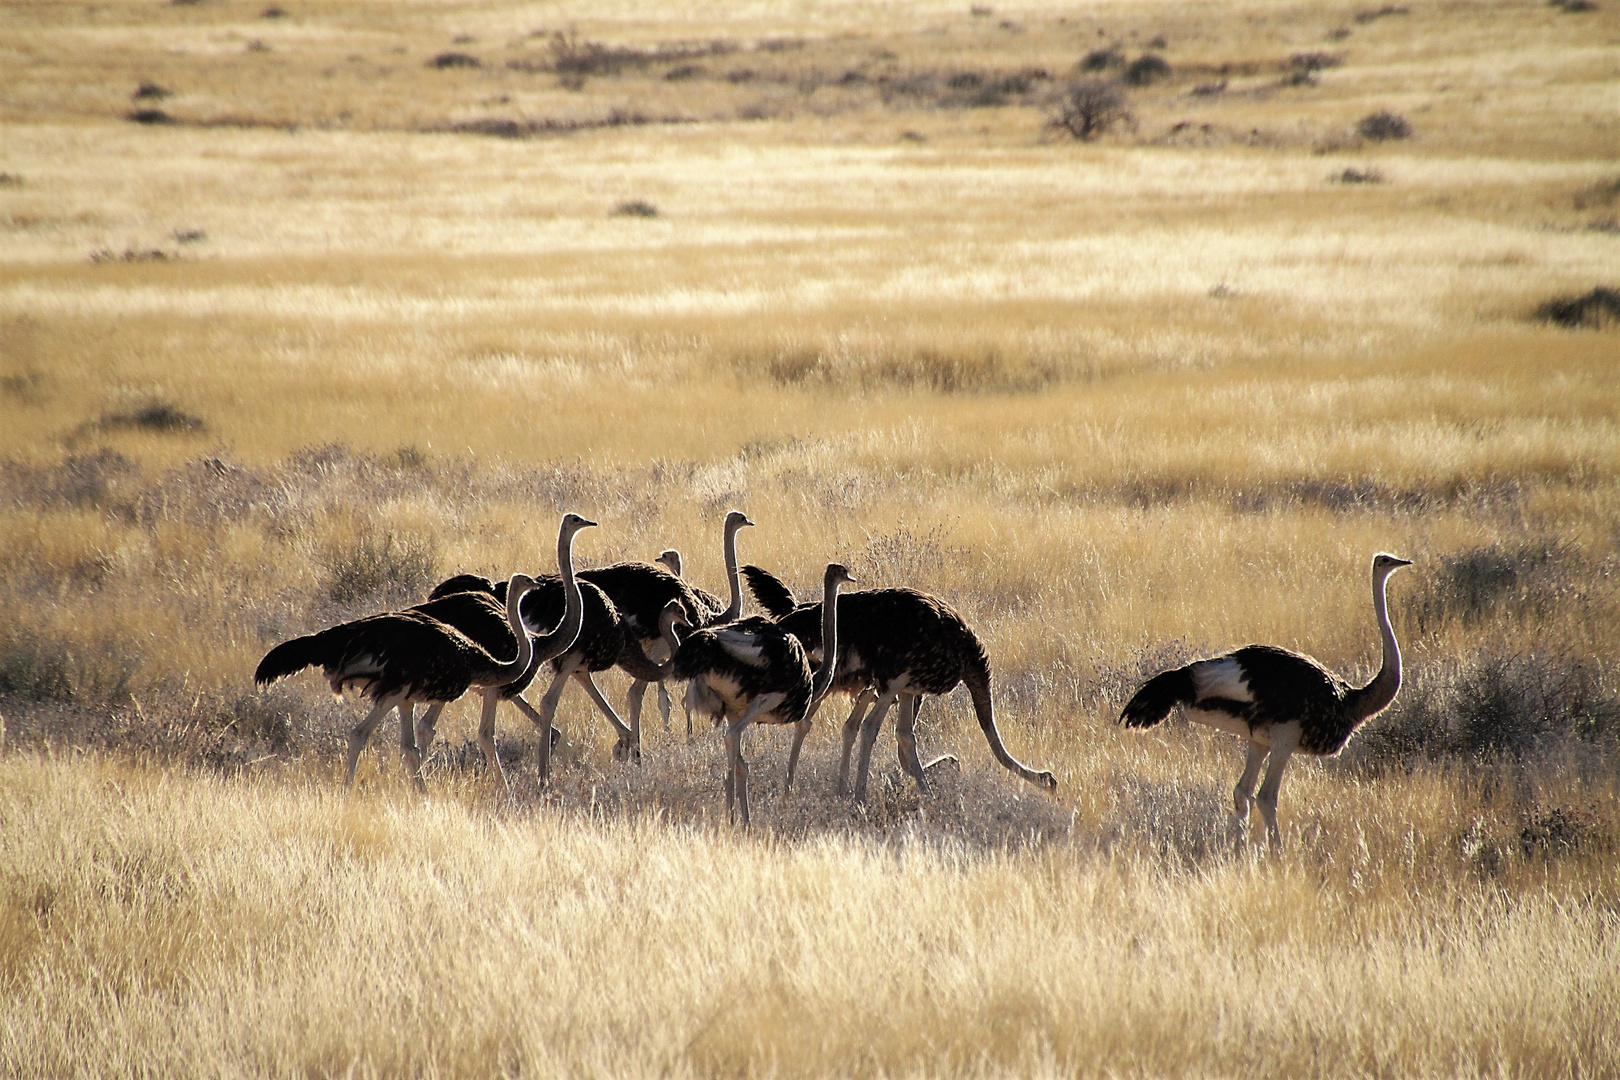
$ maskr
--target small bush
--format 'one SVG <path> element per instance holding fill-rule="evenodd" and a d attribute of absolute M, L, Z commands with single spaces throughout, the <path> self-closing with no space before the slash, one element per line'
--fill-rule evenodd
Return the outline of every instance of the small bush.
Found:
<path fill-rule="evenodd" d="M 1371 721 L 1346 750 L 1347 762 L 1375 767 L 1427 760 L 1461 759 L 1475 761 L 1505 758 L 1518 760 L 1583 744 L 1613 750 L 1620 742 L 1620 699 L 1606 684 L 1603 671 L 1593 659 L 1568 653 L 1492 653 L 1483 653 L 1449 668 L 1436 666 L 1413 674 L 1388 713 Z"/>
<path fill-rule="evenodd" d="M 288 17 L 288 12 L 279 6 L 273 5 L 264 9 L 261 13 L 260 17 L 266 19 L 278 19 Z"/>
<path fill-rule="evenodd" d="M 476 57 L 469 54 L 454 52 L 446 52 L 437 55 L 427 62 L 427 66 L 436 69 L 467 68 L 478 68 L 482 66 L 482 62 Z"/>
<path fill-rule="evenodd" d="M 19 698 L 31 701 L 68 701 L 74 698 L 70 659 L 65 643 L 55 640 L 43 640 L 37 635 L 25 635 L 0 645 L 0 698 Z"/>
<path fill-rule="evenodd" d="M 132 95 L 132 100 L 161 100 L 171 96 L 171 92 L 157 84 L 142 81 Z"/>
<path fill-rule="evenodd" d="M 1291 56 L 1289 60 L 1289 68 L 1294 70 L 1315 71 L 1338 66 L 1342 63 L 1342 56 L 1333 53 L 1319 52 L 1297 53 Z"/>
<path fill-rule="evenodd" d="M 384 596 L 402 596 L 420 593 L 439 576 L 436 546 L 430 538 L 409 537 L 401 538 L 388 531 L 379 536 L 367 531 L 352 546 L 332 551 L 327 558 L 327 595 L 332 601 L 342 604 L 352 604 Z"/>
<path fill-rule="evenodd" d="M 1117 48 L 1109 47 L 1091 51 L 1079 62 L 1079 71 L 1090 73 L 1097 73 L 1125 67 L 1125 59 L 1123 55 Z"/>
<path fill-rule="evenodd" d="M 177 243 L 184 244 L 199 243 L 208 239 L 205 231 L 199 228 L 190 229 L 175 229 L 171 235 Z"/>
<path fill-rule="evenodd" d="M 643 200 L 630 200 L 617 204 L 611 212 L 611 216 L 622 216 L 646 218 L 654 218 L 660 215 L 656 205 Z"/>
<path fill-rule="evenodd" d="M 1560 9 L 1566 13 L 1581 13 L 1588 12 L 1598 9 L 1598 4 L 1593 0 L 1550 0 L 1550 6 Z"/>
<path fill-rule="evenodd" d="M 705 73 L 705 69 L 699 65 L 693 64 L 681 64 L 666 72 L 664 77 L 666 81 L 684 81 L 700 77 Z"/>
<path fill-rule="evenodd" d="M 1366 24 L 1385 17 L 1406 15 L 1410 12 L 1406 6 L 1387 5 L 1381 8 L 1364 10 L 1356 13 L 1353 17 L 1358 24 Z"/>
<path fill-rule="evenodd" d="M 1376 184 L 1385 182 L 1385 177 L 1378 169 L 1369 167 L 1364 169 L 1360 169 L 1353 167 L 1347 167 L 1339 173 L 1334 175 L 1331 179 L 1339 183 L 1352 184 Z"/>
<path fill-rule="evenodd" d="M 1565 855 L 1591 844 L 1599 830 L 1599 820 L 1593 812 L 1584 808 L 1572 806 L 1558 806 L 1534 814 L 1520 832 L 1520 845 L 1526 857 Z"/>
<path fill-rule="evenodd" d="M 1600 286 L 1583 295 L 1556 297 L 1539 305 L 1534 314 L 1537 319 L 1569 328 L 1601 329 L 1620 325 L 1620 290 Z"/>
<path fill-rule="evenodd" d="M 1412 134 L 1411 124 L 1402 117 L 1389 111 L 1385 110 L 1364 117 L 1358 122 L 1356 130 L 1361 137 L 1380 141 L 1409 138 Z"/>
<path fill-rule="evenodd" d="M 104 430 L 133 429 L 166 434 L 194 434 L 204 432 L 207 426 L 204 420 L 186 412 L 169 401 L 153 400 L 131 410 L 103 414 L 97 425 Z"/>
<path fill-rule="evenodd" d="M 1600 182 L 1583 188 L 1576 192 L 1573 198 L 1573 206 L 1578 210 L 1611 207 L 1620 199 L 1620 176 L 1612 180 Z"/>
<path fill-rule="evenodd" d="M 1144 54 L 1131 63 L 1124 71 L 1122 78 L 1125 83 L 1132 86 L 1145 86 L 1169 77 L 1171 73 L 1171 67 L 1163 58 L 1153 54 Z"/>
<path fill-rule="evenodd" d="M 1070 84 L 1055 105 L 1055 112 L 1047 123 L 1049 127 L 1061 128 L 1077 139 L 1088 141 L 1095 138 L 1117 124 L 1129 122 L 1132 118 L 1123 92 L 1113 83 L 1099 79 L 1081 79 Z"/>
<path fill-rule="evenodd" d="M 126 119 L 133 122 L 148 125 L 162 125 L 171 124 L 177 121 L 161 109 L 147 109 L 138 109 L 126 114 Z"/>
<path fill-rule="evenodd" d="M 6 172 L 0 172 L 0 188 L 7 187 L 19 187 L 23 185 L 23 179 L 20 175 Z"/>

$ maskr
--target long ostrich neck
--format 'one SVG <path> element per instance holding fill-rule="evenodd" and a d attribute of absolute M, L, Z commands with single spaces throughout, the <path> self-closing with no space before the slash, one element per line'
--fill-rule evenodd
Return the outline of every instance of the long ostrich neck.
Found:
<path fill-rule="evenodd" d="M 1358 722 L 1369 718 L 1386 708 L 1394 699 L 1399 689 L 1402 677 L 1401 658 L 1396 638 L 1388 616 L 1386 586 L 1390 571 L 1386 570 L 1375 575 L 1373 585 L 1375 613 L 1382 639 L 1383 659 L 1380 671 L 1367 685 L 1351 692 L 1346 702 L 1353 720 Z"/>
<path fill-rule="evenodd" d="M 542 663 L 566 652 L 576 643 L 583 621 L 583 599 L 574 571 L 572 552 L 574 532 L 565 528 L 559 534 L 557 556 L 564 592 L 565 608 L 563 620 L 554 631 L 537 639 L 536 661 Z"/>
<path fill-rule="evenodd" d="M 743 601 L 736 545 L 736 536 L 742 525 L 728 523 L 723 538 L 723 545 L 726 571 L 730 597 L 728 606 L 724 613 L 719 617 L 718 622 L 727 623 L 737 620 L 741 614 Z"/>
<path fill-rule="evenodd" d="M 837 596 L 839 581 L 829 573 L 825 581 L 822 611 L 822 658 L 812 680 L 812 701 L 819 700 L 827 691 L 832 681 L 838 662 L 837 621 Z"/>
<path fill-rule="evenodd" d="M 508 586 L 506 602 L 508 621 L 518 644 L 517 657 L 511 662 L 496 662 L 491 666 L 495 681 L 490 685 L 500 685 L 514 681 L 527 671 L 533 656 L 533 642 L 522 621 L 520 611 L 521 599 L 529 592 L 529 587 L 519 588 L 515 578 Z"/>

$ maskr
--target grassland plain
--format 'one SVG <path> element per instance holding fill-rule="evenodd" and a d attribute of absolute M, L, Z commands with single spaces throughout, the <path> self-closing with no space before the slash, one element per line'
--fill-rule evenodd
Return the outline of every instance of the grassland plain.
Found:
<path fill-rule="evenodd" d="M 1620 674 L 1620 339 L 1601 302 L 1574 328 L 1534 317 L 1544 301 L 1620 286 L 1620 6 L 1208 4 L 347 4 L 192 3 L 9 4 L 0 15 L 0 604 L 0 1071 L 17 1075 L 683 1075 L 1600 1076 L 1620 1073 Z M 837 701 L 811 736 L 801 791 L 781 795 L 785 738 L 754 733 L 755 828 L 724 826 L 716 740 L 651 725 L 641 767 L 614 764 L 601 720 L 567 699 L 553 785 L 537 790 L 532 731 L 502 721 L 512 798 L 477 766 L 468 705 L 448 710 L 423 801 L 408 794 L 389 739 L 375 739 L 351 800 L 335 790 L 342 734 L 356 710 L 304 681 L 255 692 L 247 675 L 270 642 L 417 596 L 441 574 L 541 569 L 562 509 L 601 520 L 579 543 L 590 564 L 682 548 L 692 579 L 719 586 L 718 521 L 734 505 L 752 516 L 742 553 L 807 591 L 834 557 L 871 585 L 912 585 L 945 595 L 989 645 L 1003 730 L 1014 752 L 1060 776 L 1053 800 L 995 767 L 962 699 L 928 706 L 922 739 L 964 762 L 920 799 L 881 745 L 875 796 L 862 812 L 832 795 Z M 1401 699 L 1332 763 L 1295 763 L 1281 798 L 1287 854 L 1263 863 L 1231 855 L 1223 831 L 1238 754 L 1230 739 L 1181 725 L 1127 734 L 1110 722 L 1138 679 L 1167 664 L 1252 640 L 1298 647 L 1357 679 L 1376 661 L 1365 568 L 1379 548 L 1417 560 L 1390 588 L 1409 673 Z M 1083 143 L 1048 126 L 1077 74 L 1121 83 L 1132 118 Z"/>

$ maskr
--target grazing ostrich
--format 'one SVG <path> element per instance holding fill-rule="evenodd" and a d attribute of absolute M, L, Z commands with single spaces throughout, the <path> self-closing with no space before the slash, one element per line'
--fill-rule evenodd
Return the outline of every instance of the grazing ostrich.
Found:
<path fill-rule="evenodd" d="M 1396 698 L 1401 682 L 1401 657 L 1387 611 L 1386 581 L 1394 571 L 1412 562 L 1381 552 L 1372 561 L 1373 603 L 1383 649 L 1382 667 L 1367 685 L 1354 688 L 1309 657 L 1278 647 L 1251 645 L 1219 657 L 1199 661 L 1156 675 L 1142 686 L 1123 709 L 1120 720 L 1133 729 L 1159 724 L 1178 704 L 1190 720 L 1236 734 L 1248 741 L 1247 762 L 1234 791 L 1233 831 L 1239 849 L 1244 845 L 1249 804 L 1258 804 L 1273 852 L 1282 848 L 1275 810 L 1283 771 L 1295 750 L 1314 756 L 1335 756 L 1362 723 L 1384 710 Z M 1255 781 L 1269 752 L 1269 763 L 1257 796 L 1254 792 Z"/>
<path fill-rule="evenodd" d="M 990 689 L 991 677 L 988 656 L 978 638 L 955 611 L 937 597 L 910 589 L 894 588 L 849 593 L 838 598 L 840 628 L 835 688 L 857 697 L 843 728 L 843 749 L 836 793 L 847 792 L 850 760 L 857 732 L 861 735 L 861 751 L 854 795 L 857 801 L 865 801 L 872 749 L 888 710 L 898 702 L 897 737 L 900 761 L 924 791 L 926 770 L 953 757 L 946 755 L 924 764 L 917 754 L 915 725 L 923 696 L 947 694 L 961 683 L 968 688 L 980 726 L 997 761 L 1023 779 L 1052 791 L 1058 786 L 1053 773 L 1027 768 L 1006 750 L 995 721 Z M 815 656 L 824 652 L 818 630 L 819 604 L 795 605 L 792 592 L 769 572 L 750 565 L 743 570 L 756 599 Z M 798 755 L 815 713 L 813 709 L 798 725 L 790 753 L 788 779 L 790 786 Z"/>
<path fill-rule="evenodd" d="M 838 619 L 837 590 L 841 584 L 854 581 L 843 564 L 829 563 L 825 572 L 821 637 L 831 646 L 814 673 L 801 641 L 771 619 L 758 616 L 718 627 L 694 631 L 674 656 L 673 674 L 718 700 L 725 716 L 732 721 L 725 734 L 727 757 L 726 802 L 729 817 L 735 804 L 739 807 L 744 825 L 749 824 L 748 765 L 741 752 L 741 737 L 751 723 L 799 724 L 831 684 L 837 647 Z"/>
<path fill-rule="evenodd" d="M 645 655 L 658 655 L 657 636 L 662 611 L 672 598 L 681 600 L 691 626 L 699 629 L 737 620 L 743 603 L 737 565 L 736 532 L 753 524 L 741 511 L 730 511 L 724 521 L 723 544 L 730 595 L 729 604 L 721 608 L 718 598 L 683 581 L 679 574 L 646 562 L 626 562 L 581 572 L 581 578 L 599 586 L 624 617 L 630 634 Z M 639 746 L 640 717 L 648 681 L 626 667 L 634 679 L 626 696 L 630 727 Z M 660 695 L 660 706 L 666 730 L 670 722 L 667 695 Z M 691 732 L 691 722 L 688 714 L 688 736 Z"/>
<path fill-rule="evenodd" d="M 523 630 L 517 608 L 523 594 L 533 587 L 532 579 L 516 574 L 509 584 L 507 614 L 510 629 L 518 644 L 516 659 L 501 663 L 461 632 L 420 612 L 396 612 L 373 615 L 279 644 L 265 655 L 255 672 L 255 684 L 264 685 L 314 665 L 321 665 L 335 695 L 351 684 L 372 700 L 373 708 L 350 733 L 344 785 L 351 788 L 359 754 L 379 720 L 397 706 L 405 719 L 418 703 L 452 702 L 472 687 L 501 687 L 522 676 L 534 654 L 532 640 Z M 402 743 L 409 724 L 402 724 Z"/>

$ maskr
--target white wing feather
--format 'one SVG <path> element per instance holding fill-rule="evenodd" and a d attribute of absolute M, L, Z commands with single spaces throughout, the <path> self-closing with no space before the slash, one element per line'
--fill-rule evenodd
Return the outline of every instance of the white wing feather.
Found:
<path fill-rule="evenodd" d="M 727 653 L 739 662 L 754 667 L 764 667 L 767 663 L 761 646 L 753 635 L 743 631 L 723 629 L 715 631 L 716 640 Z"/>
<path fill-rule="evenodd" d="M 1228 656 L 1196 663 L 1191 667 L 1196 697 L 1200 701 L 1210 698 L 1219 698 L 1242 702 L 1252 702 L 1254 698 L 1247 683 L 1244 669 L 1238 661 Z"/>

